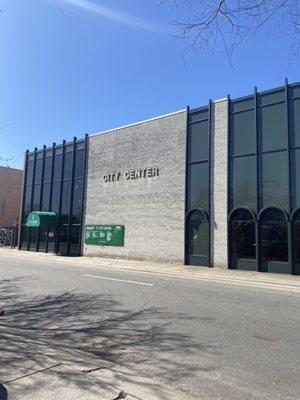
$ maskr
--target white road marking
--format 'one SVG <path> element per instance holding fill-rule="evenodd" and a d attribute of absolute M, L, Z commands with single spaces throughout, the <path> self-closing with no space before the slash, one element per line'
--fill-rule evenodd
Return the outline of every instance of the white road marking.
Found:
<path fill-rule="evenodd" d="M 116 281 L 126 283 L 136 284 L 141 285 L 150 286 L 154 286 L 154 284 L 147 283 L 143 282 L 127 280 L 125 280 L 114 278 L 110 278 L 97 275 L 82 274 L 82 276 L 87 277 L 99 279 L 109 280 L 112 281 Z"/>

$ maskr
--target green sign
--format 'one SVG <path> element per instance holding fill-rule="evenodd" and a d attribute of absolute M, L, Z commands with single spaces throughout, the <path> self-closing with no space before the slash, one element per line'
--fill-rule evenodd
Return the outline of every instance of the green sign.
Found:
<path fill-rule="evenodd" d="M 124 246 L 124 225 L 87 225 L 85 228 L 85 244 L 98 245 L 120 246 Z"/>
<path fill-rule="evenodd" d="M 27 218 L 26 225 L 28 227 L 37 227 L 35 228 L 42 227 L 56 227 L 58 224 L 58 215 L 54 212 L 33 211 L 29 214 Z"/>

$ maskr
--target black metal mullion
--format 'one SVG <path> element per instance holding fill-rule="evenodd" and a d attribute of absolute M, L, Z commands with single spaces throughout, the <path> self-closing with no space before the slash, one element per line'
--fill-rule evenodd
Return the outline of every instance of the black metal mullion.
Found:
<path fill-rule="evenodd" d="M 56 143 L 53 143 L 52 146 L 51 162 L 50 181 L 49 199 L 48 204 L 48 211 L 51 211 L 52 201 L 53 183 L 54 162 L 55 158 L 55 149 Z M 47 227 L 46 243 L 45 250 L 47 254 L 48 252 L 49 232 L 49 228 Z"/>
<path fill-rule="evenodd" d="M 81 220 L 79 230 L 79 242 L 80 256 L 82 253 L 82 241 L 83 229 L 84 215 L 85 209 L 86 189 L 86 176 L 87 166 L 88 146 L 88 134 L 85 134 L 85 145 L 84 152 L 85 150 L 84 158 L 84 162 L 83 181 L 82 200 L 81 211 Z"/>
<path fill-rule="evenodd" d="M 72 162 L 71 181 L 71 188 L 70 199 L 69 210 L 68 227 L 67 246 L 67 253 L 68 257 L 70 255 L 71 235 L 72 216 L 73 212 L 73 201 L 74 181 L 75 168 L 76 152 L 76 142 L 77 138 L 75 136 L 73 139 L 73 147 L 72 152 L 73 150 L 72 158 Z"/>
<path fill-rule="evenodd" d="M 46 145 L 43 146 L 43 151 L 42 155 L 43 159 L 42 164 L 42 170 L 41 179 L 40 186 L 41 184 L 39 199 L 39 210 L 40 212 L 42 207 L 43 193 L 44 178 L 45 166 L 45 159 L 46 149 Z M 36 252 L 40 251 L 39 250 L 40 234 L 40 229 L 38 226 L 37 231 L 37 233 L 36 238 L 37 236 L 36 243 Z"/>
<path fill-rule="evenodd" d="M 30 205 L 30 209 L 29 211 L 31 212 L 33 207 L 34 189 L 35 174 L 36 166 L 36 159 L 37 149 L 35 146 L 34 150 L 33 167 L 33 171 L 31 185 L 32 190 L 31 193 Z M 27 251 L 29 251 L 30 245 L 30 232 L 32 228 L 28 228 L 27 241 Z"/>
<path fill-rule="evenodd" d="M 231 136 L 230 128 L 231 104 L 230 96 L 228 93 L 227 98 L 227 206 L 226 204 L 227 212 L 227 268 L 230 268 L 230 261 L 231 256 L 230 251 L 231 233 L 228 218 L 230 210 L 231 196 L 232 198 L 231 191 L 231 148 L 230 144 Z"/>
<path fill-rule="evenodd" d="M 208 118 L 208 217 L 209 231 L 208 236 L 209 234 L 208 247 L 208 266 L 211 267 L 211 150 L 211 125 L 212 105 L 212 101 L 213 100 L 209 99 Z"/>
<path fill-rule="evenodd" d="M 254 89 L 254 107 L 255 129 L 255 140 L 256 148 L 255 146 L 256 176 L 256 216 L 255 227 L 256 249 L 256 261 L 258 270 L 260 270 L 260 255 L 261 251 L 260 246 L 260 235 L 259 224 L 257 218 L 260 208 L 260 181 L 259 183 L 260 178 L 259 173 L 260 169 L 259 150 L 260 143 L 259 139 L 258 118 L 257 96 L 258 98 L 257 90 L 257 86 Z"/>
<path fill-rule="evenodd" d="M 185 152 L 185 202 L 184 209 L 185 207 L 184 222 L 184 263 L 186 266 L 188 259 L 188 237 L 187 222 L 186 217 L 188 210 L 188 201 L 189 195 L 188 191 L 189 185 L 189 162 L 188 158 L 189 142 L 189 123 L 190 109 L 188 105 L 186 109 L 187 117 L 186 135 Z"/>
<path fill-rule="evenodd" d="M 21 242 L 23 231 L 23 222 L 24 210 L 26 193 L 27 186 L 26 188 L 26 183 L 28 168 L 28 158 L 29 150 L 26 150 L 24 158 L 24 170 L 22 192 L 22 196 L 21 211 L 19 221 L 18 243 L 18 250 L 22 249 L 21 248 Z"/>
<path fill-rule="evenodd" d="M 64 166 L 65 152 L 65 148 L 66 140 L 63 140 L 62 147 L 62 162 L 61 169 L 60 182 L 59 201 L 59 209 L 58 216 L 59 226 L 57 229 L 57 233 L 55 237 L 55 253 L 59 252 L 58 251 L 58 239 L 61 223 L 60 225 L 61 218 L 62 198 L 63 182 Z"/>
<path fill-rule="evenodd" d="M 291 143 L 291 136 L 289 122 L 289 91 L 288 80 L 289 79 L 285 78 L 285 92 L 286 114 L 286 126 L 287 144 L 288 166 L 288 187 L 289 209 L 288 234 L 288 260 L 291 267 L 293 274 L 294 272 L 293 248 L 292 227 L 293 227 L 291 219 L 292 209 L 293 205 L 292 202 L 292 193 L 291 170 L 291 149 L 290 151 Z"/>

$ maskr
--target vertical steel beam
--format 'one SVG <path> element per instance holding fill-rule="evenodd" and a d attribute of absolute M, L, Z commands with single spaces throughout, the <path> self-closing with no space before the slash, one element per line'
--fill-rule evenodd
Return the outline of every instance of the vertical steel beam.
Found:
<path fill-rule="evenodd" d="M 227 206 L 226 204 L 227 212 L 227 268 L 230 268 L 231 254 L 231 247 L 230 249 L 231 237 L 230 224 L 228 218 L 230 212 L 231 198 L 231 145 L 230 147 L 231 134 L 230 129 L 231 101 L 229 93 L 227 96 Z"/>
<path fill-rule="evenodd" d="M 88 144 L 88 134 L 85 134 L 85 144 L 84 163 L 83 184 L 82 196 L 81 215 L 81 219 L 79 231 L 79 244 L 80 254 L 81 256 L 83 252 L 82 249 L 82 245 L 83 227 L 85 208 L 85 204 L 87 192 L 86 181 L 87 170 L 88 154 L 88 149 L 89 151 Z"/>
<path fill-rule="evenodd" d="M 50 180 L 49 200 L 48 205 L 48 211 L 51 211 L 52 202 L 53 184 L 54 163 L 55 157 L 55 148 L 56 144 L 55 141 L 52 145 L 51 163 Z M 48 252 L 49 232 L 49 228 L 47 227 L 46 245 L 45 250 L 47 254 Z"/>
<path fill-rule="evenodd" d="M 23 221 L 25 202 L 26 188 L 27 170 L 28 160 L 28 156 L 29 150 L 26 150 L 24 157 L 23 177 L 22 186 L 22 197 L 20 214 L 19 221 L 18 241 L 18 250 L 22 249 L 21 248 L 21 240 L 23 232 Z"/>
<path fill-rule="evenodd" d="M 189 179 L 189 163 L 188 159 L 189 141 L 189 114 L 190 110 L 189 106 L 187 106 L 186 110 L 187 120 L 186 131 L 185 152 L 185 194 L 184 215 L 184 264 L 187 265 L 188 259 L 188 239 L 187 222 L 186 217 L 188 210 L 188 201 Z"/>
<path fill-rule="evenodd" d="M 292 273 L 294 273 L 293 238 L 293 224 L 291 220 L 291 216 L 293 207 L 292 194 L 292 185 L 291 176 L 292 172 L 291 159 L 291 137 L 289 119 L 289 91 L 288 80 L 289 79 L 285 78 L 285 91 L 286 125 L 287 148 L 288 168 L 288 188 L 289 210 L 288 233 L 288 261 L 291 267 Z"/>
<path fill-rule="evenodd" d="M 76 144 L 77 138 L 75 137 L 73 139 L 73 143 L 72 152 L 73 152 L 72 156 L 72 160 L 71 181 L 71 189 L 70 198 L 69 211 L 68 226 L 67 247 L 67 253 L 68 257 L 70 255 L 71 237 L 71 232 L 72 218 L 73 210 L 74 180 L 75 169 L 76 153 Z"/>
<path fill-rule="evenodd" d="M 211 150 L 212 152 L 211 145 L 211 131 L 212 123 L 211 125 L 212 105 L 212 101 L 213 100 L 209 99 L 208 106 L 208 222 L 209 226 L 208 255 L 208 266 L 211 267 Z"/>
<path fill-rule="evenodd" d="M 33 169 L 33 171 L 31 185 L 32 189 L 31 194 L 30 205 L 30 209 L 29 211 L 31 212 L 33 207 L 34 191 L 35 174 L 36 168 L 36 159 L 37 149 L 35 146 L 34 151 Z M 28 228 L 27 241 L 27 251 L 29 251 L 30 245 L 30 232 L 32 228 Z"/>
<path fill-rule="evenodd" d="M 260 149 L 260 141 L 258 125 L 258 101 L 257 86 L 254 89 L 254 105 L 255 139 L 255 152 L 256 174 L 256 213 L 255 230 L 256 248 L 255 246 L 256 252 L 256 261 L 258 270 L 260 270 L 260 237 L 259 226 L 258 222 L 257 217 L 259 213 L 261 205 L 260 198 L 260 157 L 259 153 Z"/>
<path fill-rule="evenodd" d="M 59 201 L 59 206 L 58 217 L 59 225 L 56 232 L 55 241 L 55 253 L 59 252 L 58 251 L 59 242 L 59 238 L 61 226 L 61 214 L 62 202 L 63 182 L 64 166 L 65 152 L 65 148 L 66 140 L 63 140 L 62 147 L 62 161 L 60 178 L 60 182 Z"/>
<path fill-rule="evenodd" d="M 43 146 L 42 161 L 42 168 L 41 181 L 40 183 L 41 185 L 39 199 L 39 211 L 41 211 L 43 198 L 43 187 L 44 181 L 45 163 L 46 145 Z M 40 251 L 39 250 L 40 238 L 40 228 L 37 228 L 37 233 L 36 248 L 36 252 Z"/>

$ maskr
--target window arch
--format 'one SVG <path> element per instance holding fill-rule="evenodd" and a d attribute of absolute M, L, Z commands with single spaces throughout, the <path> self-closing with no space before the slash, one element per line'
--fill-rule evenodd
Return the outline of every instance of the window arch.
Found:
<path fill-rule="evenodd" d="M 202 265 L 209 266 L 209 219 L 207 214 L 204 210 L 198 209 L 194 209 L 189 211 L 186 217 L 186 235 L 187 245 L 186 249 L 187 255 L 187 260 L 188 264 L 197 265 Z"/>
<path fill-rule="evenodd" d="M 240 207 L 231 211 L 229 216 L 230 258 L 231 262 L 239 259 L 254 260 L 256 259 L 256 217 L 254 212 L 250 208 L 246 207 Z"/>
<path fill-rule="evenodd" d="M 260 244 L 261 246 L 261 262 L 267 262 L 273 261 L 282 262 L 288 262 L 288 214 L 282 209 L 273 207 L 269 207 L 262 210 L 259 215 Z M 279 272 L 278 270 L 273 272 Z"/>

